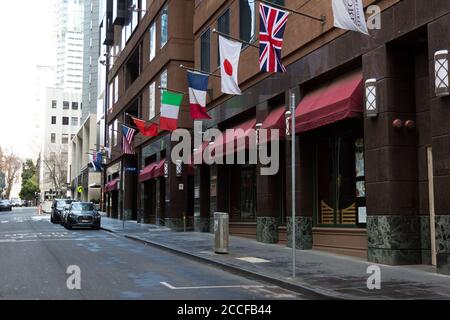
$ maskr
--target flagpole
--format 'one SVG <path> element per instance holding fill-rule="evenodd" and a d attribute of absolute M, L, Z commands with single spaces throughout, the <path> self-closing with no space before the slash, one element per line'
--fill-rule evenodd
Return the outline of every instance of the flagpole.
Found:
<path fill-rule="evenodd" d="M 124 115 L 128 116 L 135 119 L 146 122 L 149 122 L 153 124 L 157 124 L 156 121 L 157 120 L 145 120 L 141 118 L 134 116 L 128 113 L 124 113 Z M 154 119 L 159 116 L 160 116 L 161 113 L 156 114 L 153 118 Z"/>
<path fill-rule="evenodd" d="M 188 95 L 184 92 L 170 89 L 166 87 L 164 87 L 158 86 L 158 89 L 165 90 L 171 92 L 178 93 L 184 95 Z"/>
<path fill-rule="evenodd" d="M 323 24 L 327 23 L 326 22 L 326 17 L 323 15 L 319 18 L 291 9 L 265 0 L 255 0 L 258 1 L 269 6 L 287 11 L 293 14 L 295 14 L 303 16 L 320 22 Z"/>
<path fill-rule="evenodd" d="M 181 64 L 179 67 L 186 70 L 195 72 L 203 74 L 220 78 L 221 76 L 213 73 L 202 71 L 198 69 L 187 67 Z M 216 69 L 216 71 L 220 69 L 220 67 Z"/>
<path fill-rule="evenodd" d="M 256 45 L 246 41 L 233 37 L 227 34 L 221 32 L 215 29 L 213 29 L 212 32 L 217 34 L 231 39 L 244 44 L 248 45 L 252 47 L 260 49 L 258 48 L 260 47 Z"/>

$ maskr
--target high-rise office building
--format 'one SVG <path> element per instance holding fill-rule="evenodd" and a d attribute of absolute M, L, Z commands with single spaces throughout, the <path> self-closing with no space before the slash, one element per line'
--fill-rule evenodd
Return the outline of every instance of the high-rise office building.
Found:
<path fill-rule="evenodd" d="M 84 4 L 84 0 L 59 0 L 56 5 L 56 39 L 57 43 L 56 86 L 71 90 L 81 91 L 83 79 L 83 26 Z"/>

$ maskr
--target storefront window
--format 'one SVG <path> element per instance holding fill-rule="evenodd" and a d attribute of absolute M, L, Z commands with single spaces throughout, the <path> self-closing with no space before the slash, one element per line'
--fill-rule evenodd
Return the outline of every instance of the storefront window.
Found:
<path fill-rule="evenodd" d="M 324 226 L 336 226 L 365 227 L 365 190 L 364 157 L 364 143 L 362 129 L 354 122 L 350 121 L 346 124 L 352 124 L 345 127 L 339 125 L 328 131 L 318 139 L 317 146 L 316 162 L 317 166 L 317 215 L 316 219 L 317 225 Z"/>

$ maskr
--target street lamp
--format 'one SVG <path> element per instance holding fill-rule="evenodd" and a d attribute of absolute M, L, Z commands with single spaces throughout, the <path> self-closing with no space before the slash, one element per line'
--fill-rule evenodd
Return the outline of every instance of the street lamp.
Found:
<path fill-rule="evenodd" d="M 448 50 L 442 50 L 436 52 L 434 57 L 435 67 L 435 92 L 437 97 L 441 97 L 448 96 L 450 92 L 449 87 L 449 54 Z"/>

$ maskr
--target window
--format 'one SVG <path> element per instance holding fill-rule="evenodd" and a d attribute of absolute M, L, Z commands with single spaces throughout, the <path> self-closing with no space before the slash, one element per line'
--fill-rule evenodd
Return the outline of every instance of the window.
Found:
<path fill-rule="evenodd" d="M 78 102 L 72 102 L 72 110 L 78 110 L 79 106 Z"/>
<path fill-rule="evenodd" d="M 67 101 L 63 101 L 63 108 L 64 110 L 68 110 L 70 106 L 70 103 Z"/>
<path fill-rule="evenodd" d="M 167 5 L 163 8 L 161 18 L 161 46 L 159 47 L 163 48 L 167 42 L 168 40 L 168 7 Z"/>
<path fill-rule="evenodd" d="M 240 25 L 240 39 L 249 42 L 253 40 L 255 33 L 255 2 L 252 0 L 240 0 L 239 3 L 240 17 L 239 21 Z"/>
<path fill-rule="evenodd" d="M 117 75 L 114 79 L 114 103 L 117 103 L 119 94 L 119 78 Z"/>
<path fill-rule="evenodd" d="M 161 104 L 162 102 L 162 97 L 164 89 L 167 89 L 167 85 L 168 79 L 167 74 L 167 70 L 165 70 L 161 73 L 160 77 L 161 95 Z"/>
<path fill-rule="evenodd" d="M 79 118 L 77 117 L 72 117 L 71 120 L 71 125 L 74 126 L 78 126 L 79 124 Z"/>
<path fill-rule="evenodd" d="M 147 12 L 146 13 L 147 9 L 147 1 L 145 0 L 141 0 L 141 5 L 140 7 L 142 11 L 141 12 L 141 19 L 143 19 L 143 18 Z"/>
<path fill-rule="evenodd" d="M 206 72 L 210 72 L 210 29 L 208 28 L 201 36 L 201 70 Z"/>
<path fill-rule="evenodd" d="M 328 131 L 324 130 L 320 137 L 317 138 L 316 157 L 316 177 L 317 181 L 316 204 L 317 211 L 316 220 L 316 225 L 331 227 L 337 226 L 360 227 L 365 227 L 366 195 L 365 187 L 364 152 L 363 127 L 362 122 L 352 121 L 348 121 L 344 124 L 336 124 Z"/>
<path fill-rule="evenodd" d="M 109 128 L 108 132 L 109 130 L 108 138 L 109 136 L 108 143 L 108 147 L 112 146 L 113 144 L 113 125 L 109 125 L 108 130 Z"/>
<path fill-rule="evenodd" d="M 113 139 L 113 145 L 116 146 L 117 146 L 118 142 L 117 136 L 118 132 L 118 122 L 117 118 L 114 122 Z"/>
<path fill-rule="evenodd" d="M 150 61 L 151 61 L 155 58 L 156 54 L 156 26 L 153 22 L 150 28 Z"/>
<path fill-rule="evenodd" d="M 67 134 L 62 134 L 61 143 L 64 144 L 68 144 L 69 135 Z"/>
<path fill-rule="evenodd" d="M 56 143 L 56 133 L 51 133 L 51 143 Z"/>
<path fill-rule="evenodd" d="M 51 123 L 52 125 L 56 125 L 57 117 L 56 116 L 52 116 L 51 119 Z"/>
<path fill-rule="evenodd" d="M 114 82 L 110 83 L 109 88 L 109 109 L 112 109 L 113 105 L 114 90 L 114 86 L 113 83 Z"/>
<path fill-rule="evenodd" d="M 219 32 L 221 32 L 225 34 L 229 34 L 230 32 L 230 11 L 228 8 L 223 15 L 219 17 L 217 24 L 217 28 Z M 217 47 L 217 64 L 219 67 L 220 63 L 220 50 L 218 45 Z"/>
<path fill-rule="evenodd" d="M 62 124 L 65 125 L 69 125 L 69 117 L 62 117 Z"/>
<path fill-rule="evenodd" d="M 149 120 L 153 119 L 156 115 L 155 98 L 156 90 L 156 84 L 154 81 L 149 87 Z"/>
<path fill-rule="evenodd" d="M 284 6 L 285 5 L 285 1 L 283 0 L 268 0 L 266 1 L 270 2 L 274 4 L 277 4 L 281 6 Z"/>
<path fill-rule="evenodd" d="M 56 100 L 52 100 L 52 108 L 55 109 L 57 108 L 57 101 Z"/>

